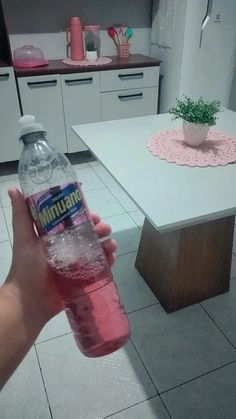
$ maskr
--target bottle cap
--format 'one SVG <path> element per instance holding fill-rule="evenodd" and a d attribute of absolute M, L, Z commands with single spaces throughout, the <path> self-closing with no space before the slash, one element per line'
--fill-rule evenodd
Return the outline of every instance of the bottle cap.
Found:
<path fill-rule="evenodd" d="M 45 133 L 45 130 L 42 124 L 38 123 L 35 122 L 35 116 L 31 115 L 23 115 L 19 120 L 21 127 L 19 131 L 19 139 L 23 136 L 30 133 L 35 132 L 40 132 L 44 131 Z"/>

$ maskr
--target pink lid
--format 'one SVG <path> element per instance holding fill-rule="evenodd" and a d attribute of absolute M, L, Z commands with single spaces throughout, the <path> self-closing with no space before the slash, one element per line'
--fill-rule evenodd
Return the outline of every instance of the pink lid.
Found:
<path fill-rule="evenodd" d="M 87 31 L 97 31 L 101 28 L 100 27 L 99 25 L 86 25 L 85 27 L 84 25 L 84 30 Z"/>
<path fill-rule="evenodd" d="M 81 22 L 79 16 L 73 16 L 75 17 L 71 17 L 70 22 L 71 25 L 81 25 Z"/>

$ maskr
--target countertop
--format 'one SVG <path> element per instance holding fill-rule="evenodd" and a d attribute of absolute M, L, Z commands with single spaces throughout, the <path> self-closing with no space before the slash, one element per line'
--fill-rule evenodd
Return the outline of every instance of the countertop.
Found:
<path fill-rule="evenodd" d="M 7 63 L 4 61 L 0 59 L 0 68 L 9 67 L 10 67 L 12 66 L 8 63 Z"/>
<path fill-rule="evenodd" d="M 15 72 L 18 77 L 40 75 L 57 74 L 61 74 L 83 72 L 99 71 L 110 70 L 125 68 L 159 66 L 162 61 L 140 54 L 134 54 L 126 58 L 121 58 L 117 56 L 109 56 L 112 60 L 112 62 L 108 64 L 100 66 L 88 66 L 84 67 L 65 64 L 60 60 L 50 60 L 48 65 L 39 67 L 29 68 L 15 68 Z"/>

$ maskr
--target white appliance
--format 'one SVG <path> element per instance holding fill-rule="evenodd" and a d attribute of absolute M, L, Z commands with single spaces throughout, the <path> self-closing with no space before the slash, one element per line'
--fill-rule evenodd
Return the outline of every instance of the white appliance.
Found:
<path fill-rule="evenodd" d="M 150 55 L 162 60 L 161 71 L 163 77 L 161 85 L 160 112 L 165 112 L 174 104 L 177 97 L 181 98 L 184 94 L 194 98 L 219 99 L 223 106 L 228 106 L 232 86 L 236 57 L 236 0 L 153 0 L 154 7 L 153 24 L 151 36 L 151 46 Z"/>

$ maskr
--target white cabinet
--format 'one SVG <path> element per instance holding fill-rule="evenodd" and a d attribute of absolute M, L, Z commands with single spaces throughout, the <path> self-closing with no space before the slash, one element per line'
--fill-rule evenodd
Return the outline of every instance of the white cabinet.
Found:
<path fill-rule="evenodd" d="M 156 67 L 145 67 L 129 69 L 112 70 L 101 72 L 101 102 L 102 120 L 107 120 L 142 116 L 157 113 L 158 94 L 159 72 L 159 67 L 155 66 Z"/>
<path fill-rule="evenodd" d="M 20 117 L 20 110 L 17 92 L 14 72 L 13 68 L 9 67 L 0 68 L 0 162 L 4 162 L 19 159 L 22 147 L 20 145 L 18 139 L 18 134 L 19 126 L 18 121 Z"/>
<path fill-rule="evenodd" d="M 87 149 L 82 141 L 79 140 L 70 127 L 74 125 L 92 122 L 96 122 L 101 120 L 100 91 L 100 76 L 99 72 L 84 72 L 82 73 L 78 73 L 63 75 L 61 77 L 62 94 L 63 98 L 65 121 L 68 146 L 68 152 L 82 151 Z"/>
<path fill-rule="evenodd" d="M 157 113 L 157 97 L 158 93 L 156 87 L 149 87 L 145 88 L 119 91 L 103 93 L 101 95 L 102 120 L 106 120 L 126 118 L 135 117 L 153 114 Z"/>
<path fill-rule="evenodd" d="M 67 145 L 65 129 L 64 116 L 62 100 L 60 79 L 60 75 L 53 74 L 51 75 L 35 76 L 18 78 L 21 101 L 24 114 L 32 114 L 36 116 L 36 120 L 42 123 L 48 133 L 48 137 L 62 152 L 67 152 Z"/>
<path fill-rule="evenodd" d="M 62 151 L 71 153 L 86 150 L 85 144 L 72 132 L 71 126 L 81 124 L 105 120 L 134 117 L 157 113 L 159 66 L 144 67 L 108 70 L 85 71 L 60 75 L 56 74 L 37 76 L 23 76 L 18 78 L 21 101 L 24 113 L 34 114 L 39 122 L 42 122 L 48 132 L 48 136 Z"/>
<path fill-rule="evenodd" d="M 137 88 L 141 88 L 153 86 L 158 86 L 159 74 L 159 67 L 155 66 L 156 67 L 149 67 L 133 68 L 114 70 L 110 70 L 101 72 L 101 92 L 129 89 Z"/>

